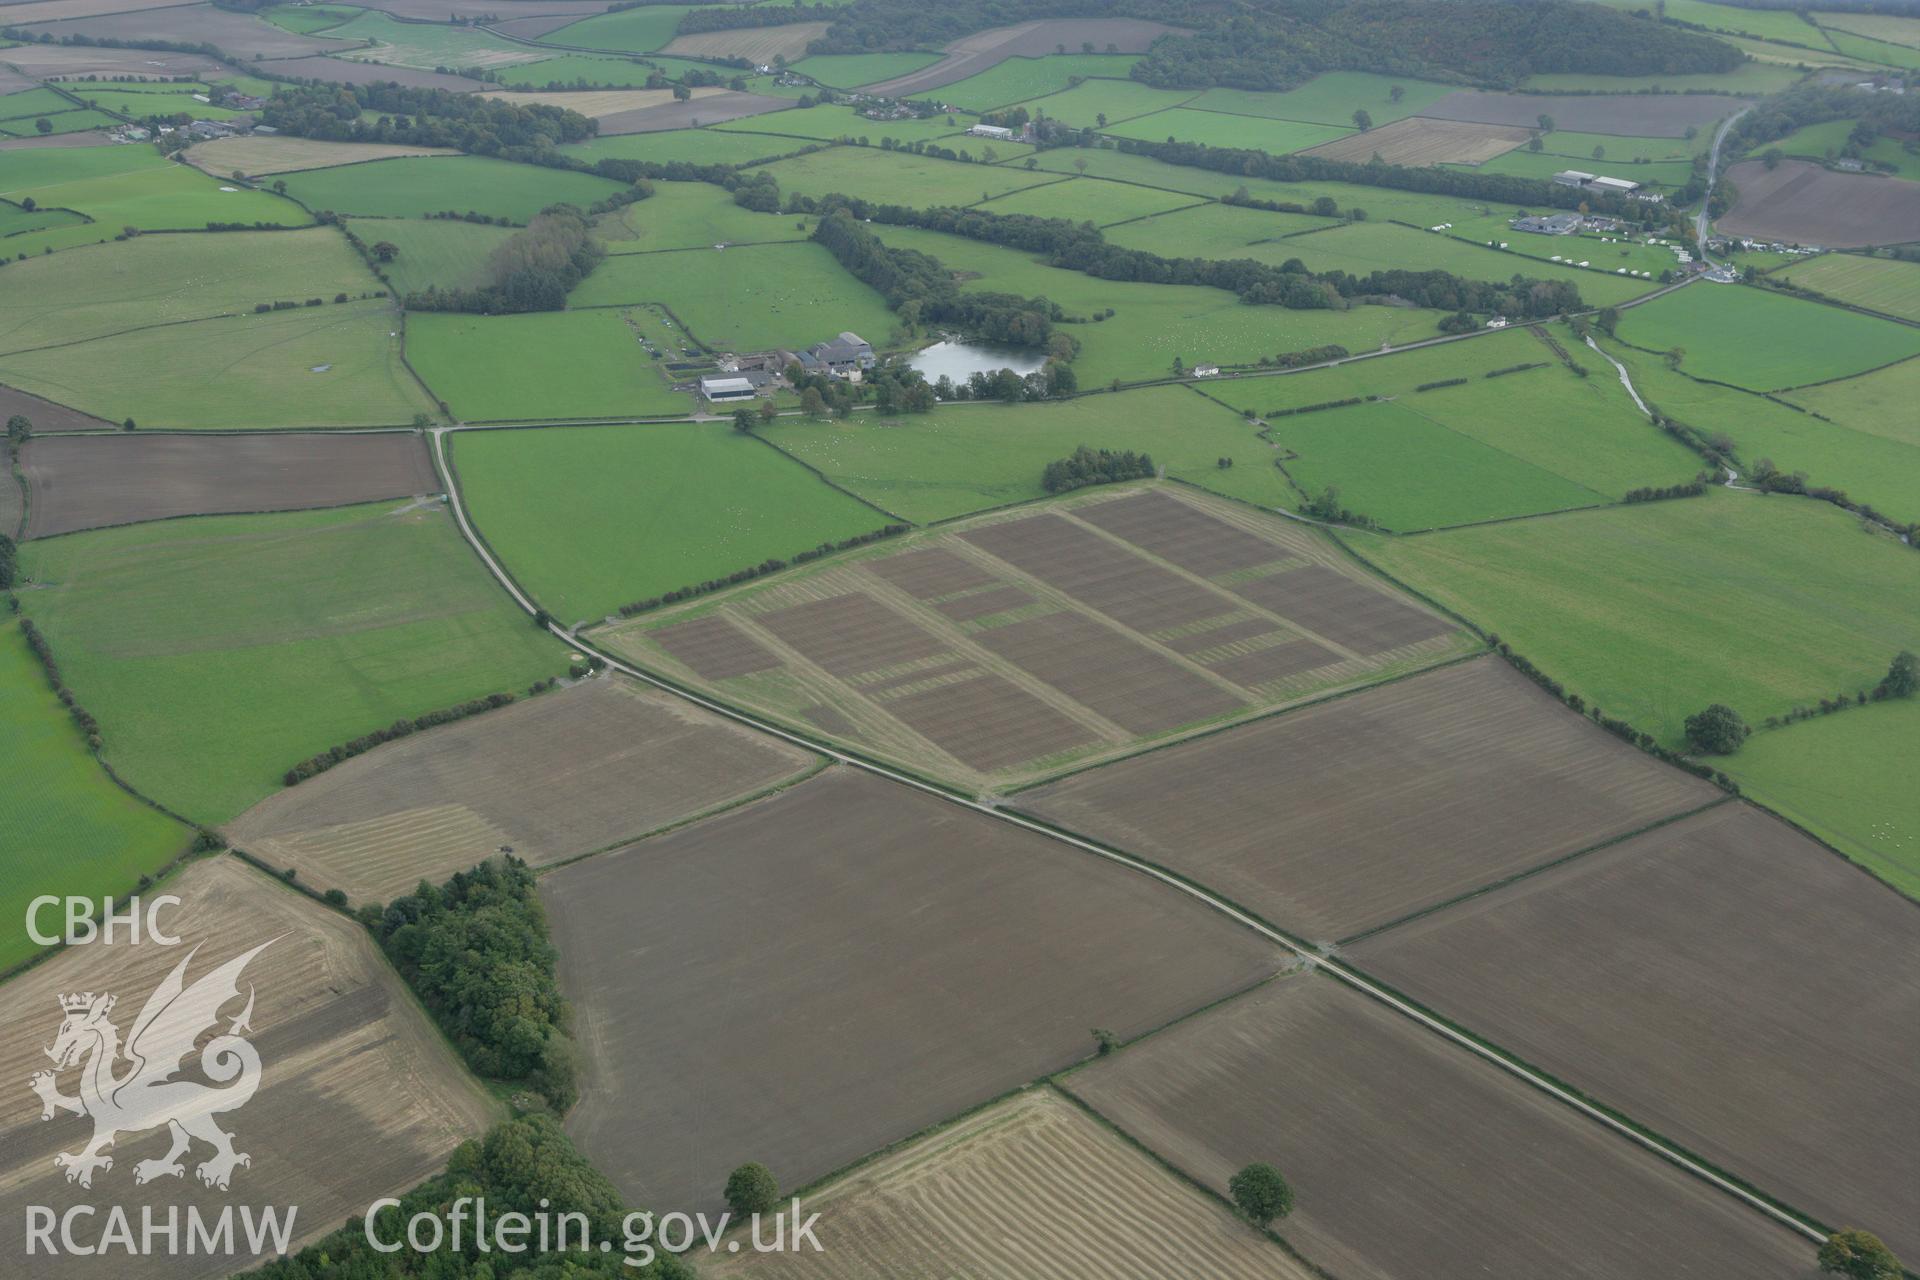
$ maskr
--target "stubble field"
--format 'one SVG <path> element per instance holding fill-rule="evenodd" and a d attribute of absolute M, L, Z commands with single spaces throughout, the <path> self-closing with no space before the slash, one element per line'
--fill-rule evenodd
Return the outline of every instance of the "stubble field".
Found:
<path fill-rule="evenodd" d="M 629 1201 L 667 1209 L 716 1209 L 728 1171 L 747 1159 L 763 1161 L 787 1187 L 800 1187 L 871 1152 L 1092 1053 L 1091 1026 L 1130 1037 L 1260 980 L 1280 966 L 1276 949 L 1162 885 L 865 773 L 831 771 L 781 795 L 553 874 L 542 882 L 561 955 L 562 984 L 576 1008 L 587 1083 L 567 1128 Z"/>
<path fill-rule="evenodd" d="M 1824 1221 L 1864 1225 L 1910 1256 L 1920 1244 L 1909 1207 L 1920 1178 L 1920 1115 L 1904 1104 L 1920 1085 L 1920 920 L 1909 902 L 1775 820 L 1739 804 L 1727 804 L 1369 939 L 1351 950 L 1357 965 L 1528 1061 L 1606 1101 L 1694 1153 Z M 1835 1010 L 1848 1010 L 1846 1036 L 1829 1034 Z"/>
<path fill-rule="evenodd" d="M 232 842 L 276 867 L 295 867 L 306 886 L 343 889 L 355 903 L 390 901 L 423 880 L 438 883 L 511 847 L 515 856 L 536 867 L 610 847 L 792 778 L 814 762 L 806 753 L 617 678 L 599 678 L 393 742 L 271 796 L 229 825 Z"/>

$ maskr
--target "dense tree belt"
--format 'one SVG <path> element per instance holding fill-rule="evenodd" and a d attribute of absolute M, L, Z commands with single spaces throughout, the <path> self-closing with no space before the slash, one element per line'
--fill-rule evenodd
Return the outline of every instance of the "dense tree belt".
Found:
<path fill-rule="evenodd" d="M 262 108 L 262 122 L 286 133 L 328 141 L 374 142 L 449 147 L 474 154 L 499 156 L 518 151 L 545 152 L 559 144 L 584 140 L 596 134 L 596 123 L 571 110 L 541 104 L 523 106 L 473 94 L 381 83 L 362 85 L 312 85 L 279 92 Z M 371 124 L 360 119 L 363 112 L 377 113 L 381 118 Z"/>

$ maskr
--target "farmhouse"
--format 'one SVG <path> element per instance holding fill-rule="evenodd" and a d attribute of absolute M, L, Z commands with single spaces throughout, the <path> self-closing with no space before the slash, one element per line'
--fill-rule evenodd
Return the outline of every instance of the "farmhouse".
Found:
<path fill-rule="evenodd" d="M 809 347 L 804 351 L 783 353 L 788 363 L 797 363 L 808 373 L 827 373 L 834 376 L 847 377 L 872 368 L 876 362 L 872 345 L 852 331 L 843 331 L 834 339 Z"/>
<path fill-rule="evenodd" d="M 738 401 L 755 398 L 756 390 L 752 381 L 744 377 L 702 377 L 699 381 L 700 394 L 710 402 Z"/>
<path fill-rule="evenodd" d="M 975 124 L 968 129 L 968 135 L 1000 140 L 1011 141 L 1015 136 L 1014 131 L 1009 128 L 985 124 Z"/>

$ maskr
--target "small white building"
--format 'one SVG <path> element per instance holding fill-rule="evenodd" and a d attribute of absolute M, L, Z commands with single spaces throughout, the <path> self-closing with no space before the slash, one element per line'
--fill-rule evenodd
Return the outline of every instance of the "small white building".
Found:
<path fill-rule="evenodd" d="M 747 377 L 702 377 L 699 382 L 701 395 L 711 403 L 754 399 L 756 394 L 754 384 Z"/>
<path fill-rule="evenodd" d="M 1193 366 L 1192 372 L 1194 377 L 1211 377 L 1219 375 L 1220 369 L 1219 365 L 1205 364 Z"/>
<path fill-rule="evenodd" d="M 968 129 L 968 135 L 1004 141 L 1012 141 L 1016 136 L 1012 129 L 1004 127 L 977 123 Z"/>

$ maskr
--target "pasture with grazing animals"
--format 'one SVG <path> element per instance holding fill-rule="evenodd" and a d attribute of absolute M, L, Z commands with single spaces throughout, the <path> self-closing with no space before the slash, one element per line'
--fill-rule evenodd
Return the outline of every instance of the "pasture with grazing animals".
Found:
<path fill-rule="evenodd" d="M 574 1005 L 589 1083 L 567 1129 L 630 1201 L 686 1211 L 716 1209 L 728 1171 L 751 1158 L 795 1188 L 1092 1053 L 1091 1026 L 1130 1037 L 1254 984 L 1282 967 L 1279 949 L 1162 885 L 866 773 L 834 769 L 768 799 L 544 876 L 541 885 L 559 949 L 561 985 Z M 672 1043 L 704 1064 L 697 1074 L 645 1046 Z M 834 1017 L 812 1016 L 808 991 L 834 990 Z"/>

